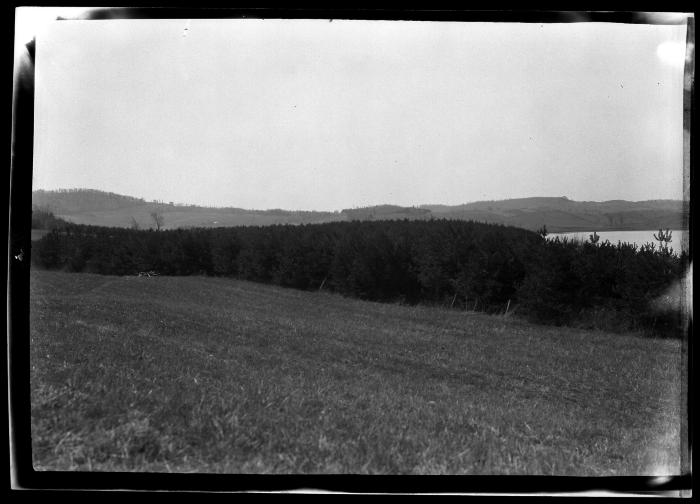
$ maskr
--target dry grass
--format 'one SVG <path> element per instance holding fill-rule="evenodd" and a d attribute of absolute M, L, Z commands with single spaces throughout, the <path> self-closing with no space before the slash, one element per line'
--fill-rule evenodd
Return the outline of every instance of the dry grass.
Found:
<path fill-rule="evenodd" d="M 681 343 L 534 325 L 519 320 L 424 307 L 410 307 L 364 302 L 324 293 L 309 293 L 226 279 L 191 277 L 136 278 L 34 271 L 31 286 L 31 366 L 33 457 L 36 469 L 73 470 L 240 473 L 485 474 L 619 475 L 678 474 L 680 459 Z"/>

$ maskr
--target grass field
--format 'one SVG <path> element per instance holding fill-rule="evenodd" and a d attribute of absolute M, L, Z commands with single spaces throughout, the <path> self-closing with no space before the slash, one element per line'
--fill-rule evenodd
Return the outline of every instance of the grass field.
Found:
<path fill-rule="evenodd" d="M 227 279 L 195 277 L 120 277 L 33 271 L 31 279 L 31 365 L 33 462 L 37 470 L 72 470 L 241 473 L 467 474 L 644 475 L 680 472 L 681 376 L 681 342 L 532 325 L 516 319 L 426 307 L 412 307 L 364 302 L 325 293 L 297 291 Z"/>

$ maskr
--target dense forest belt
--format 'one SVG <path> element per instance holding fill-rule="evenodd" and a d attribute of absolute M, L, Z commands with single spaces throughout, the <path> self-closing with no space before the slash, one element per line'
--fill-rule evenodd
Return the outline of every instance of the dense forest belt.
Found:
<path fill-rule="evenodd" d="M 657 310 L 658 300 L 681 281 L 688 261 L 687 255 L 676 256 L 663 249 L 628 244 L 580 243 L 556 239 L 548 242 L 537 233 L 514 227 L 453 220 L 407 221 L 341 222 L 309 225 L 165 230 L 140 230 L 64 224 L 34 243 L 31 263 L 40 268 L 114 275 L 133 275 L 150 270 L 162 275 L 198 275 L 223 276 L 308 290 L 327 290 L 366 300 L 446 305 L 456 308 L 497 313 L 516 311 L 532 320 L 544 323 L 623 331 L 638 330 L 669 336 L 680 334 L 681 314 L 679 309 Z"/>

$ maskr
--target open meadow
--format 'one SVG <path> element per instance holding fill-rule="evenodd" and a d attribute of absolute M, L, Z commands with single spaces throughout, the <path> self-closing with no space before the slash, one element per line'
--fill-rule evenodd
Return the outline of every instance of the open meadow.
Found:
<path fill-rule="evenodd" d="M 535 325 L 514 318 L 430 307 L 374 303 L 323 292 L 307 292 L 225 278 L 108 276 L 33 270 L 31 274 L 31 383 L 33 466 L 38 470 L 69 470 L 234 473 L 653 475 L 680 473 L 682 348 L 680 341 Z"/>

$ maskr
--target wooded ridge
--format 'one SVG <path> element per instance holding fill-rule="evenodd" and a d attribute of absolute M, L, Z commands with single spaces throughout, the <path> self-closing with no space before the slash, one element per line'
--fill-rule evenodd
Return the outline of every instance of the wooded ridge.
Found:
<path fill-rule="evenodd" d="M 152 212 L 162 215 L 164 229 L 196 227 L 218 227 L 318 223 L 346 221 L 453 219 L 514 226 L 535 231 L 546 225 L 549 232 L 599 231 L 614 230 L 684 229 L 688 227 L 688 204 L 679 200 L 654 200 L 633 202 L 621 200 L 600 202 L 576 201 L 563 197 L 538 197 L 475 202 L 458 205 L 429 204 L 409 207 L 388 204 L 331 211 L 299 211 L 279 209 L 254 210 L 231 207 L 222 208 L 180 204 L 172 202 L 153 201 L 90 189 L 71 189 L 52 191 L 33 191 L 32 202 L 34 207 L 47 209 L 58 217 L 73 223 L 100 226 L 149 228 L 154 226 Z"/>

